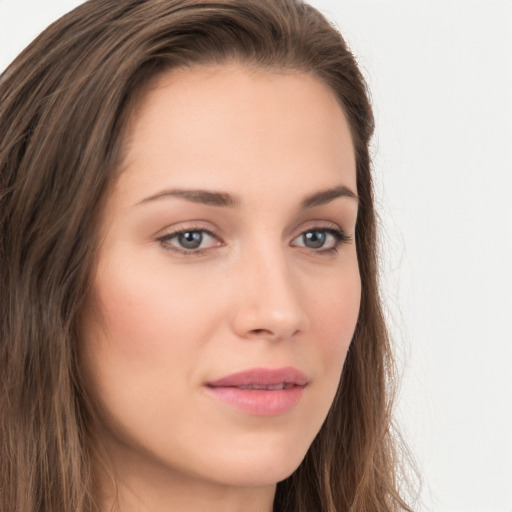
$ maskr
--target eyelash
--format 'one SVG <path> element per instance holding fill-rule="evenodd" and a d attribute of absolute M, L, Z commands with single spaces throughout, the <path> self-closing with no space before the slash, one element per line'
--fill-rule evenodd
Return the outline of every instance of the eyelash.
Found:
<path fill-rule="evenodd" d="M 176 237 L 189 233 L 199 233 L 206 234 L 213 238 L 219 239 L 219 236 L 214 231 L 200 227 L 183 228 L 175 230 L 156 239 L 164 249 L 178 253 L 187 256 L 201 255 L 210 249 L 210 247 L 201 249 L 187 249 L 178 247 L 178 246 L 169 244 L 169 241 Z"/>
<path fill-rule="evenodd" d="M 181 235 L 198 233 L 205 234 L 215 239 L 219 240 L 218 234 L 211 230 L 199 227 L 178 229 L 170 233 L 164 235 L 156 239 L 166 250 L 172 251 L 187 256 L 195 256 L 200 255 L 214 247 L 191 249 L 187 249 L 169 244 L 169 241 Z M 342 229 L 335 225 L 328 226 L 330 227 L 318 226 L 314 226 L 301 232 L 294 240 L 304 236 L 308 233 L 319 232 L 330 235 L 334 238 L 334 243 L 333 247 L 315 249 L 300 245 L 297 247 L 302 247 L 310 252 L 317 254 L 328 254 L 337 253 L 341 245 L 348 243 L 353 239 L 348 235 Z M 223 245 L 221 241 L 217 246 Z"/>
<path fill-rule="evenodd" d="M 303 246 L 299 246 L 304 248 L 313 253 L 319 254 L 328 254 L 337 253 L 341 245 L 351 242 L 351 237 L 344 232 L 339 226 L 332 225 L 328 227 L 320 226 L 314 226 L 303 231 L 294 240 L 304 236 L 308 233 L 318 232 L 330 235 L 334 238 L 334 244 L 332 247 L 315 249 Z"/>

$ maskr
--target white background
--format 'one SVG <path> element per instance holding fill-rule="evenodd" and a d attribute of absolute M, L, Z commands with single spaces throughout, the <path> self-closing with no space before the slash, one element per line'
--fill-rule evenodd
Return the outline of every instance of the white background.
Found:
<path fill-rule="evenodd" d="M 419 464 L 424 484 L 418 511 L 461 512 L 512 512 L 512 81 L 512 0 L 453 1 L 378 1 L 312 0 L 313 4 L 335 21 L 355 52 L 371 87 L 378 125 L 374 143 L 377 200 L 382 219 L 384 293 L 403 378 L 397 414 Z M 51 21 L 81 2 L 74 0 L 0 0 L 0 69 L 4 69 L 17 53 Z"/>

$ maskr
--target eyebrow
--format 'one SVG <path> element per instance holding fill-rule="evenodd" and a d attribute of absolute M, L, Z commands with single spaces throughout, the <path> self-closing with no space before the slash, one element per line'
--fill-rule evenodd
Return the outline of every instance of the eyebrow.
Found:
<path fill-rule="evenodd" d="M 347 197 L 359 201 L 358 196 L 354 192 L 344 185 L 341 185 L 336 187 L 328 189 L 318 192 L 306 197 L 301 203 L 301 209 L 307 209 L 323 205 L 341 197 Z"/>
<path fill-rule="evenodd" d="M 228 193 L 196 189 L 167 189 L 148 197 L 136 204 L 142 204 L 170 197 L 184 199 L 191 202 L 212 206 L 225 207 L 237 207 L 241 203 L 240 199 Z M 317 192 L 304 198 L 301 202 L 300 209 L 309 209 L 323 205 L 341 197 L 346 197 L 354 199 L 358 201 L 357 195 L 346 186 L 341 185 L 336 187 Z"/>
<path fill-rule="evenodd" d="M 212 206 L 227 207 L 235 207 L 239 205 L 240 201 L 228 193 L 195 189 L 168 189 L 146 198 L 136 204 L 142 204 L 161 199 L 170 197 L 174 197 L 184 199 L 188 201 Z"/>

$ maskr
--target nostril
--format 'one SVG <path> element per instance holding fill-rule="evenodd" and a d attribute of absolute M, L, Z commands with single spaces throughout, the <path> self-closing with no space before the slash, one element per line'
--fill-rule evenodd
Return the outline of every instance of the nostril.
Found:
<path fill-rule="evenodd" d="M 253 334 L 259 335 L 264 334 L 269 334 L 270 332 L 269 330 L 263 329 L 254 329 L 250 332 Z"/>

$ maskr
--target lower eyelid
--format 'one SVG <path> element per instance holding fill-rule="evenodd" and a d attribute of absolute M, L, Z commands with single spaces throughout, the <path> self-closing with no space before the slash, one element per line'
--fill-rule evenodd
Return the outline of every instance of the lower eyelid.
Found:
<path fill-rule="evenodd" d="M 156 241 L 162 245 L 166 249 L 187 254 L 199 253 L 213 247 L 222 245 L 222 242 L 218 236 L 209 229 L 194 227 L 192 228 L 187 228 L 174 230 L 156 238 Z M 216 241 L 207 247 L 201 247 L 194 249 L 187 249 L 171 242 L 171 240 L 180 235 L 185 233 L 189 233 L 192 232 L 197 232 L 201 233 L 213 241 Z"/>
<path fill-rule="evenodd" d="M 199 254 L 213 248 L 222 246 L 224 244 L 219 235 L 214 232 L 213 230 L 197 226 L 190 226 L 192 227 L 179 228 L 161 235 L 154 240 L 161 244 L 166 249 L 185 254 Z M 326 252 L 337 249 L 339 246 L 352 240 L 351 236 L 347 235 L 343 229 L 337 225 L 331 225 L 329 226 L 313 226 L 304 230 L 292 240 L 292 243 L 307 233 L 317 231 L 326 233 L 334 238 L 334 245 L 332 241 L 329 247 L 312 248 L 298 243 L 296 246 L 303 247 L 317 253 Z M 208 246 L 188 249 L 176 243 L 172 243 L 169 241 L 178 236 L 188 232 L 197 232 L 202 233 L 211 239 Z"/>
<path fill-rule="evenodd" d="M 317 253 L 328 252 L 333 250 L 337 250 L 338 247 L 343 244 L 350 241 L 352 239 L 344 231 L 344 230 L 337 226 L 331 226 L 327 227 L 323 226 L 314 226 L 310 228 L 303 231 L 297 236 L 293 240 L 292 242 L 303 237 L 307 233 L 316 231 L 326 233 L 334 238 L 334 244 L 329 244 L 332 246 L 325 247 L 313 248 L 300 244 L 298 246 L 312 251 Z"/>

